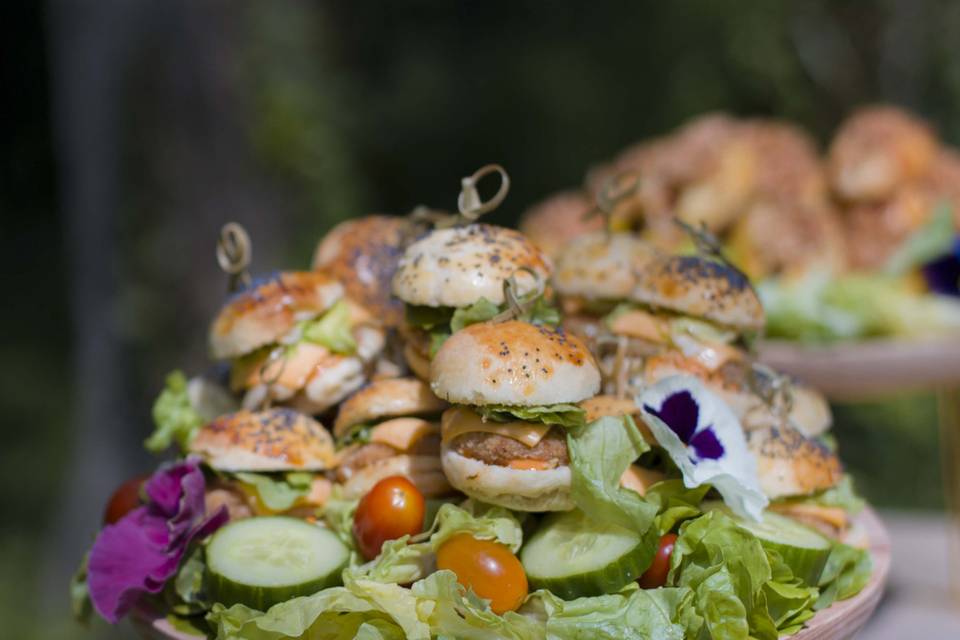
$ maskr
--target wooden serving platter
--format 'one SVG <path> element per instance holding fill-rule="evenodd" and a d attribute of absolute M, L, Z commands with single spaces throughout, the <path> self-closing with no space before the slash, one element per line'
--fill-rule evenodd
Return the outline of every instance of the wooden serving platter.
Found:
<path fill-rule="evenodd" d="M 793 640 L 849 640 L 865 625 L 880 601 L 889 572 L 891 560 L 891 547 L 889 537 L 882 523 L 873 510 L 867 507 L 855 520 L 855 526 L 859 527 L 869 540 L 874 566 L 870 581 L 858 595 L 850 599 L 838 602 L 826 609 L 817 613 L 799 633 L 789 637 Z M 139 635 L 146 640 L 197 640 L 205 636 L 190 635 L 174 629 L 162 614 L 145 608 L 137 608 L 131 614 L 130 618 Z"/>
<path fill-rule="evenodd" d="M 820 346 L 809 346 L 783 341 L 763 341 L 758 346 L 759 360 L 779 371 L 790 374 L 819 390 L 832 399 L 845 400 L 867 399 L 894 392 L 924 390 L 960 386 L 960 336 L 928 340 L 877 339 L 862 342 Z"/>

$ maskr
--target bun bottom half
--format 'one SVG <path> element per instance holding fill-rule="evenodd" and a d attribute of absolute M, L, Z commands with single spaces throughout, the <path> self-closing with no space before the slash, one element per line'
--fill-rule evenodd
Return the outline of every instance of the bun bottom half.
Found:
<path fill-rule="evenodd" d="M 466 457 L 445 445 L 440 453 L 443 470 L 450 484 L 460 491 L 481 501 L 519 511 L 541 512 L 546 511 L 569 511 L 575 506 L 570 493 L 571 476 L 569 467 L 564 466 L 549 470 L 523 470 L 488 464 L 479 460 Z"/>
<path fill-rule="evenodd" d="M 436 455 L 422 456 L 399 454 L 398 455 L 376 461 L 355 470 L 347 481 L 342 484 L 345 496 L 349 498 L 359 498 L 366 494 L 380 480 L 393 476 L 402 476 L 410 480 L 425 497 L 439 497 L 448 495 L 454 491 L 440 466 L 440 462 Z"/>

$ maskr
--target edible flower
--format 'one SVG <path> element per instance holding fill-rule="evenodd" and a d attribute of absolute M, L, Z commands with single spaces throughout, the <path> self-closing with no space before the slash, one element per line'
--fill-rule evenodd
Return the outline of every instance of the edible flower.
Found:
<path fill-rule="evenodd" d="M 671 376 L 649 387 L 636 397 L 635 401 L 658 443 L 664 448 L 682 473 L 685 486 L 691 489 L 708 483 L 718 490 L 726 503 L 735 513 L 758 521 L 768 501 L 760 489 L 756 460 L 748 449 L 741 425 L 728 406 L 718 397 L 707 389 L 699 379 L 691 376 Z"/>
<path fill-rule="evenodd" d="M 159 593 L 167 581 L 175 575 L 190 542 L 206 537 L 226 522 L 229 516 L 223 507 L 207 518 L 204 501 L 205 481 L 197 457 L 188 459 L 163 466 L 144 484 L 146 504 L 133 510 L 116 523 L 105 527 L 95 541 L 89 556 L 87 582 L 92 605 L 102 617 L 114 624 L 146 593 Z"/>

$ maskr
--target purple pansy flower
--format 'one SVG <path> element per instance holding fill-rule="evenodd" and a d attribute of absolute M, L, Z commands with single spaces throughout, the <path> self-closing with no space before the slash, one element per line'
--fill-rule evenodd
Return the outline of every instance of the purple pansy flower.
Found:
<path fill-rule="evenodd" d="M 205 481 L 197 458 L 187 460 L 163 466 L 145 483 L 146 504 L 133 510 L 116 523 L 105 527 L 98 536 L 90 552 L 87 577 L 88 588 L 93 606 L 103 618 L 115 624 L 144 593 L 158 593 L 175 573 L 188 546 L 193 540 L 205 538 L 228 520 L 227 512 L 223 507 L 207 518 L 205 511 Z"/>
<path fill-rule="evenodd" d="M 755 458 L 749 451 L 741 425 L 729 407 L 717 396 L 708 390 L 698 378 L 690 376 L 673 376 L 660 381 L 644 390 L 635 400 L 658 443 L 663 447 L 683 474 L 684 484 L 690 488 L 709 483 L 717 489 L 729 507 L 738 514 L 758 520 L 768 501 L 760 489 Z"/>
<path fill-rule="evenodd" d="M 949 253 L 923 266 L 923 273 L 928 285 L 933 292 L 946 295 L 960 296 L 960 236 L 956 236 Z"/>

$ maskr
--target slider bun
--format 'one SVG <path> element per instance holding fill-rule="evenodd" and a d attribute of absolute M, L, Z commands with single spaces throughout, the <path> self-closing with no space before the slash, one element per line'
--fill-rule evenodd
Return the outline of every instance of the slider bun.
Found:
<path fill-rule="evenodd" d="M 335 437 L 341 437 L 354 425 L 383 418 L 405 416 L 414 416 L 440 413 L 448 405 L 435 396 L 425 382 L 414 378 L 395 378 L 375 381 L 355 393 L 341 404 L 333 429 Z"/>
<path fill-rule="evenodd" d="M 417 233 L 418 225 L 406 218 L 383 215 L 370 215 L 358 219 L 348 220 L 335 226 L 318 244 L 313 259 L 312 269 L 325 272 L 343 283 L 349 296 L 373 311 L 385 326 L 397 326 L 403 321 L 403 303 L 391 295 L 391 282 L 404 249 Z"/>
<path fill-rule="evenodd" d="M 200 429 L 189 446 L 190 452 L 200 455 L 211 468 L 221 471 L 317 471 L 329 468 L 334 458 L 334 445 L 330 435 L 318 421 L 287 408 L 274 408 L 256 412 L 243 410 L 217 418 Z"/>
<path fill-rule="evenodd" d="M 293 329 L 297 322 L 317 316 L 333 306 L 344 294 L 343 286 L 329 276 L 313 272 L 281 272 L 263 280 L 256 281 L 241 292 L 231 297 L 215 319 L 210 329 L 209 338 L 212 356 L 217 359 L 234 358 L 276 341 Z"/>
<path fill-rule="evenodd" d="M 557 292 L 564 296 L 579 296 L 587 299 L 616 300 L 627 298 L 638 283 L 638 275 L 656 254 L 656 249 L 631 233 L 609 233 L 600 231 L 579 237 L 568 244 L 558 258 L 553 282 Z"/>
<path fill-rule="evenodd" d="M 630 398 L 619 398 L 613 395 L 598 395 L 583 401 L 578 404 L 586 413 L 586 422 L 592 422 L 603 417 L 631 416 L 647 443 L 656 443 L 654 436 L 644 421 L 634 400 Z"/>
<path fill-rule="evenodd" d="M 842 478 L 842 468 L 837 456 L 818 441 L 805 437 L 800 431 L 788 424 L 749 431 L 746 435 L 749 450 L 755 455 L 758 463 L 758 473 L 762 491 L 771 499 L 806 495 L 835 486 Z"/>
<path fill-rule="evenodd" d="M 523 213 L 518 226 L 519 230 L 535 244 L 552 257 L 559 256 L 568 242 L 583 234 L 601 230 L 604 225 L 603 217 L 599 215 L 587 216 L 594 206 L 583 191 L 565 191 L 553 195 L 538 203 Z"/>
<path fill-rule="evenodd" d="M 571 510 L 575 506 L 570 494 L 571 475 L 568 465 L 549 470 L 520 470 L 486 463 L 460 454 L 445 445 L 441 454 L 443 470 L 451 485 L 462 492 L 481 501 L 505 507 L 513 510 L 538 512 Z"/>
<path fill-rule="evenodd" d="M 537 290 L 546 284 L 552 270 L 549 260 L 544 253 L 518 231 L 485 224 L 471 224 L 466 226 L 433 231 L 407 248 L 394 275 L 392 289 L 395 296 L 412 305 L 463 307 L 471 305 L 483 297 L 497 305 L 504 303 L 503 282 L 513 274 L 518 285 L 518 294 L 523 295 Z M 520 269 L 530 269 L 535 276 Z"/>
<path fill-rule="evenodd" d="M 440 459 L 436 454 L 428 456 L 424 455 L 419 456 L 400 454 L 392 457 L 381 459 L 354 470 L 350 477 L 342 486 L 346 498 L 357 498 L 366 494 L 376 483 L 385 478 L 398 475 L 408 478 L 426 497 L 437 497 L 450 494 L 453 490 L 441 467 Z"/>
<path fill-rule="evenodd" d="M 760 300 L 745 276 L 728 265 L 698 256 L 673 256 L 654 257 L 638 275 L 638 283 L 631 296 L 632 300 L 655 307 L 705 319 L 743 331 L 763 329 L 765 318 Z"/>
<path fill-rule="evenodd" d="M 451 336 L 438 351 L 431 363 L 431 388 L 437 396 L 453 403 L 472 405 L 501 404 L 520 406 L 531 406 L 578 402 L 596 394 L 600 387 L 600 373 L 591 354 L 579 339 L 562 331 L 518 321 L 509 321 L 502 323 L 480 323 L 469 326 Z"/>

